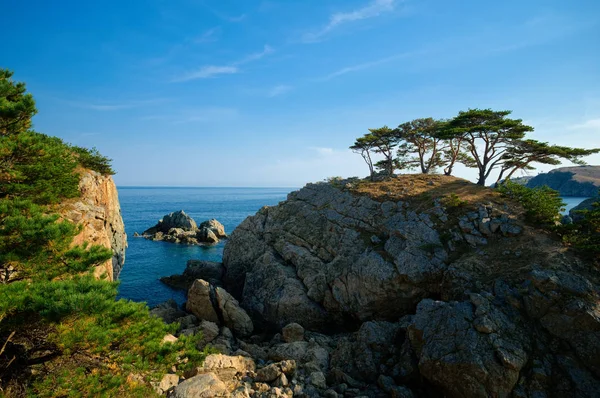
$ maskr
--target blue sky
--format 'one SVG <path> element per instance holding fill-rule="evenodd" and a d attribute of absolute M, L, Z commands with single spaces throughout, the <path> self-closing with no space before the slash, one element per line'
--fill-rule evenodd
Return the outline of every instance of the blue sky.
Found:
<path fill-rule="evenodd" d="M 1 25 L 0 66 L 13 69 L 17 80 L 25 81 L 37 100 L 39 114 L 34 118 L 35 130 L 60 137 L 77 145 L 94 146 L 114 160 L 118 185 L 217 186 L 299 186 L 331 176 L 363 176 L 368 172 L 361 158 L 346 149 L 370 127 L 393 126 L 418 117 L 448 118 L 467 108 L 509 109 L 536 129 L 531 138 L 563 145 L 600 147 L 600 2 L 596 0 L 566 1 L 542 0 L 513 1 L 431 0 L 245 0 L 219 1 L 215 0 L 41 1 L 20 0 L 4 4 Z M 474 179 L 474 171 L 461 169 L 457 174 Z M 600 164 L 600 155 L 588 158 L 590 164 Z"/>

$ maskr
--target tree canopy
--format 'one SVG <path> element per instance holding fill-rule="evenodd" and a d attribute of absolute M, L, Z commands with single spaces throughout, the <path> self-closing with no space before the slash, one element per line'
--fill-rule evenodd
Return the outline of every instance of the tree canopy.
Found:
<path fill-rule="evenodd" d="M 385 126 L 378 129 L 369 129 L 369 133 L 357 139 L 354 145 L 350 147 L 353 151 L 360 154 L 368 165 L 371 179 L 374 175 L 374 167 L 382 170 L 390 177 L 396 169 L 417 169 L 426 174 L 442 169 L 445 175 L 452 175 L 456 163 L 479 170 L 477 184 L 484 186 L 492 173 L 498 171 L 497 183 L 505 179 L 509 179 L 519 170 L 532 170 L 535 164 L 559 165 L 563 159 L 578 164 L 585 164 L 583 157 L 600 152 L 600 148 L 592 149 L 565 147 L 526 138 L 527 133 L 533 131 L 533 127 L 524 124 L 522 120 L 510 118 L 512 111 L 498 111 L 490 109 L 469 109 L 448 120 L 438 120 L 431 118 L 421 118 L 400 124 L 396 129 L 392 130 Z M 377 161 L 373 158 L 380 154 L 384 159 Z"/>

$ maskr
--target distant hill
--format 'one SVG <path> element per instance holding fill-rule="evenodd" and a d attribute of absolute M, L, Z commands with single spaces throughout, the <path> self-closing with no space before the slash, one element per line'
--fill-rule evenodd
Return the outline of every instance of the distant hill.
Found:
<path fill-rule="evenodd" d="M 532 178 L 526 185 L 531 188 L 546 185 L 560 192 L 561 196 L 596 196 L 600 188 L 600 166 L 589 166 L 564 167 L 555 169 L 547 173 L 540 174 Z"/>

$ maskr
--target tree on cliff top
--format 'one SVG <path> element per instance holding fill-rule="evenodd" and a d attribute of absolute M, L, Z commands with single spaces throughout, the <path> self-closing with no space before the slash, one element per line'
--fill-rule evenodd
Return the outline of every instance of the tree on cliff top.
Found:
<path fill-rule="evenodd" d="M 383 155 L 384 159 L 376 164 L 376 166 L 384 170 L 388 176 L 392 176 L 395 170 L 394 151 L 398 143 L 398 139 L 393 129 L 386 126 L 375 129 L 369 129 L 370 133 L 365 136 L 367 140 L 373 141 L 374 152 Z"/>
<path fill-rule="evenodd" d="M 374 176 L 374 164 L 371 155 L 371 151 L 373 151 L 375 147 L 374 136 L 366 135 L 355 140 L 355 144 L 349 147 L 354 152 L 360 154 L 363 159 L 368 166 L 370 174 L 370 179 L 373 180 Z"/>
<path fill-rule="evenodd" d="M 534 140 L 520 140 L 508 149 L 504 156 L 504 163 L 502 164 L 501 171 L 496 182 L 500 182 L 506 173 L 505 180 L 509 180 L 514 173 L 519 170 L 530 170 L 534 169 L 530 164 L 535 163 L 554 165 L 561 165 L 561 158 L 576 164 L 582 165 L 587 164 L 580 158 L 600 152 L 600 149 L 594 149 L 574 148 L 562 146 L 551 145 L 547 143 Z"/>
<path fill-rule="evenodd" d="M 399 168 L 413 169 L 418 167 L 423 174 L 427 174 L 439 167 L 445 165 L 444 153 L 447 147 L 446 143 L 440 135 L 444 125 L 444 121 L 436 120 L 432 118 L 421 118 L 404 123 L 398 126 L 395 131 L 395 134 L 400 143 L 397 153 L 398 157 L 398 164 Z"/>
<path fill-rule="evenodd" d="M 462 111 L 448 123 L 448 127 L 442 137 L 450 139 L 462 136 L 468 151 L 472 157 L 479 172 L 477 185 L 485 185 L 486 180 L 494 169 L 501 167 L 507 159 L 505 155 L 520 140 L 524 138 L 526 132 L 533 131 L 533 127 L 523 124 L 521 119 L 514 119 L 506 118 L 512 111 L 494 111 L 490 109 L 470 109 L 466 111 Z"/>

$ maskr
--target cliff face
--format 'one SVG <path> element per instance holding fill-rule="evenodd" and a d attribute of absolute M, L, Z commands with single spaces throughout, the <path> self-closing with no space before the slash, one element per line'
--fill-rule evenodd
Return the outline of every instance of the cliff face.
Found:
<path fill-rule="evenodd" d="M 277 329 L 291 322 L 328 335 L 343 332 L 330 338 L 320 337 L 310 344 L 326 350 L 325 367 L 334 380 L 358 380 L 384 388 L 383 381 L 411 388 L 415 396 L 483 397 L 494 396 L 595 396 L 600 389 L 600 285 L 597 272 L 565 251 L 561 244 L 546 234 L 521 222 L 521 207 L 505 201 L 491 190 L 444 176 L 428 176 L 422 192 L 414 193 L 419 181 L 407 177 L 378 187 L 382 195 L 365 195 L 351 182 L 343 181 L 336 184 L 311 184 L 289 195 L 287 201 L 263 209 L 245 220 L 231 235 L 224 252 L 224 287 L 237 298 L 259 327 Z"/>
<path fill-rule="evenodd" d="M 61 212 L 65 218 L 75 223 L 83 225 L 83 231 L 74 239 L 74 244 L 80 244 L 84 242 L 100 245 L 109 248 L 113 251 L 113 258 L 95 269 L 95 274 L 98 278 L 105 273 L 109 280 L 117 280 L 125 260 L 125 252 L 127 245 L 127 239 L 124 227 L 117 190 L 112 177 L 102 175 L 96 172 L 87 170 L 83 173 L 79 185 L 82 196 L 75 200 L 64 204 Z"/>
<path fill-rule="evenodd" d="M 558 191 L 563 196 L 574 196 L 579 197 L 592 196 L 596 196 L 600 187 L 600 166 L 579 166 L 575 167 L 567 167 L 555 169 L 547 173 L 540 174 L 530 179 L 526 185 L 531 188 L 537 187 L 545 185 Z"/>

